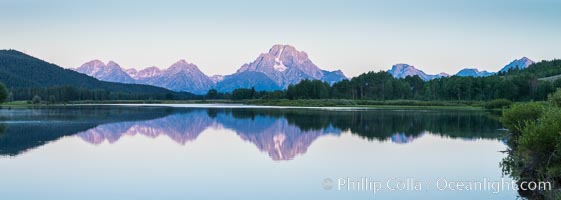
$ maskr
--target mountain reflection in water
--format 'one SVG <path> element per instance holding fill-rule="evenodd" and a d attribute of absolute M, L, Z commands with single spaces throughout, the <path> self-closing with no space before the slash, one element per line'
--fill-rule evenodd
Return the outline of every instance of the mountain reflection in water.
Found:
<path fill-rule="evenodd" d="M 346 131 L 367 140 L 390 141 L 399 144 L 409 143 L 427 133 L 442 137 L 457 138 L 466 140 L 483 139 L 499 139 L 500 135 L 497 129 L 501 127 L 497 120 L 485 113 L 476 111 L 462 111 L 384 110 L 331 111 L 308 109 L 218 108 L 189 108 L 143 107 L 95 106 L 85 106 L 81 107 L 60 107 L 31 110 L 0 110 L 0 155 L 16 156 L 26 151 L 67 136 L 75 135 L 92 144 L 99 144 L 105 142 L 114 143 L 124 136 L 144 135 L 153 138 L 164 135 L 182 145 L 195 140 L 207 128 L 232 130 L 243 140 L 254 144 L 260 151 L 265 152 L 274 160 L 290 160 L 305 153 L 314 140 L 325 135 L 339 135 Z"/>

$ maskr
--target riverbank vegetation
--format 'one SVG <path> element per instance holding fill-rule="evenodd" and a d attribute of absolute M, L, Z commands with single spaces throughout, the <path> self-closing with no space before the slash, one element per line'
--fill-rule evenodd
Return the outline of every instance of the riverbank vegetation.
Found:
<path fill-rule="evenodd" d="M 501 122 L 509 131 L 508 144 L 509 147 L 508 156 L 502 161 L 503 171 L 514 178 L 520 184 L 524 184 L 524 181 L 547 181 L 552 183 L 556 188 L 552 191 L 519 191 L 520 195 L 526 197 L 533 199 L 557 199 L 561 198 L 560 186 L 561 182 L 561 88 L 549 96 L 548 101 L 544 102 L 517 103 L 510 108 L 504 111 Z"/>

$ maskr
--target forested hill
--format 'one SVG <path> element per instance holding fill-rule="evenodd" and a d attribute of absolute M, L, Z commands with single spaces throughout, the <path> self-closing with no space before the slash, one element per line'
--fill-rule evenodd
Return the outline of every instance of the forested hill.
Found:
<path fill-rule="evenodd" d="M 559 75 L 561 75 L 561 60 L 559 59 L 554 59 L 556 60 L 538 62 L 531 65 L 528 68 L 524 69 L 514 69 L 509 71 L 504 75 L 530 75 L 536 78 L 544 78 Z"/>
<path fill-rule="evenodd" d="M 60 87 L 60 86 L 99 91 L 100 90 L 112 93 L 154 95 L 181 96 L 183 97 L 191 95 L 188 93 L 179 93 L 158 87 L 145 85 L 116 83 L 101 81 L 86 75 L 67 69 L 55 65 L 36 58 L 15 50 L 0 50 L 0 82 L 4 83 L 9 89 L 36 88 L 45 88 Z"/>

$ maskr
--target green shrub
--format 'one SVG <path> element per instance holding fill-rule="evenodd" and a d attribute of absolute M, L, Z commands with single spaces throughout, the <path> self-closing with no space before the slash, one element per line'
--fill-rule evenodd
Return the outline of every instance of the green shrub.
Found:
<path fill-rule="evenodd" d="M 487 109 L 500 109 L 508 107 L 512 105 L 512 101 L 505 99 L 497 99 L 490 101 L 485 104 L 484 107 Z"/>
<path fill-rule="evenodd" d="M 548 103 L 539 103 L 533 102 L 513 105 L 510 109 L 505 110 L 501 119 L 501 123 L 511 131 L 513 135 L 508 142 L 510 149 L 508 155 L 501 164 L 505 173 L 510 174 L 515 178 L 519 180 L 542 181 L 551 181 L 555 190 L 547 191 L 537 191 L 537 193 L 527 195 L 537 195 L 538 199 L 559 199 L 561 195 L 559 184 L 561 181 L 561 107 L 559 107 L 561 102 L 561 89 L 549 96 Z"/>
<path fill-rule="evenodd" d="M 553 93 L 548 96 L 548 101 L 554 105 L 558 107 L 561 107 L 561 89 L 557 89 L 557 91 Z"/>
<path fill-rule="evenodd" d="M 514 136 L 518 136 L 527 124 L 535 121 L 542 116 L 545 108 L 543 103 L 535 102 L 531 102 L 527 103 L 517 103 L 513 105 L 508 109 L 504 111 L 500 121 Z"/>
<path fill-rule="evenodd" d="M 551 166 L 553 171 L 559 170 L 552 165 L 550 164 L 557 164 L 560 160 L 556 152 L 560 152 L 561 136 L 561 110 L 557 108 L 547 110 L 538 120 L 531 123 L 529 123 L 522 129 L 522 133 L 518 139 L 518 153 L 522 158 L 524 160 L 529 161 L 526 163 L 542 167 L 546 169 Z M 559 177 L 559 174 L 555 175 Z"/>

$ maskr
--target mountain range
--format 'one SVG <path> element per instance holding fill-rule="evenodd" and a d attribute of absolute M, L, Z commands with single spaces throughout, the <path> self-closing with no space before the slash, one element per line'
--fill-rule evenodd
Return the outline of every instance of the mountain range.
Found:
<path fill-rule="evenodd" d="M 393 65 L 391 69 L 386 72 L 390 73 L 394 78 L 404 78 L 408 76 L 413 76 L 417 75 L 422 79 L 426 81 L 431 80 L 436 78 L 447 77 L 451 75 L 445 73 L 441 73 L 434 75 L 427 74 L 423 71 L 418 69 L 411 65 L 405 64 L 397 64 Z M 530 59 L 526 57 L 514 60 L 503 67 L 499 72 L 506 72 L 512 69 L 524 69 L 535 63 L 535 62 Z M 472 77 L 483 77 L 492 75 L 498 73 L 498 72 L 494 72 L 482 71 L 476 68 L 465 68 L 454 74 L 455 76 Z"/>
<path fill-rule="evenodd" d="M 285 89 L 291 84 L 296 84 L 302 80 L 306 79 L 321 80 L 331 84 L 347 78 L 341 70 L 331 71 L 322 70 L 309 59 L 307 53 L 298 50 L 294 47 L 289 45 L 275 45 L 266 53 L 262 53 L 252 62 L 243 65 L 233 74 L 224 76 L 220 75 L 208 76 L 201 71 L 195 64 L 189 63 L 184 60 L 180 60 L 166 69 L 161 69 L 154 66 L 143 69 L 139 71 L 133 68 L 129 69 L 124 69 L 114 62 L 110 61 L 106 64 L 98 60 L 92 60 L 75 69 L 76 71 L 96 78 L 105 81 L 124 83 L 133 83 L 151 85 L 161 87 L 175 91 L 185 91 L 197 94 L 205 94 L 209 89 L 214 88 L 222 92 L 230 92 L 239 88 L 249 88 L 253 87 L 257 90 L 261 90 L 270 91 L 274 90 Z"/>
<path fill-rule="evenodd" d="M 286 89 L 289 85 L 297 83 L 304 79 L 321 80 L 331 84 L 338 82 L 347 78 L 341 70 L 327 71 L 320 68 L 309 59 L 307 53 L 299 50 L 289 45 L 274 45 L 268 52 L 260 54 L 254 61 L 242 65 L 235 73 L 228 75 L 219 75 L 209 76 L 203 73 L 196 65 L 183 60 L 176 62 L 166 69 L 161 69 L 155 66 L 150 67 L 140 70 L 134 68 L 126 69 L 119 66 L 116 62 L 110 61 L 106 64 L 98 60 L 92 60 L 75 69 L 76 71 L 104 81 L 124 83 L 132 83 L 149 85 L 161 87 L 174 91 L 184 91 L 196 94 L 205 94 L 208 90 L 213 88 L 221 92 L 230 92 L 239 88 L 254 88 L 258 90 L 270 91 Z M 416 75 L 426 81 L 438 78 L 452 76 L 446 73 L 428 74 L 412 65 L 402 63 L 393 65 L 387 72 L 396 78 L 403 78 Z M 526 57 L 515 60 L 504 66 L 499 72 L 506 72 L 512 69 L 524 69 L 535 62 Z M 457 76 L 482 77 L 493 75 L 497 72 L 480 71 L 476 68 L 465 68 L 453 75 Z"/>
<path fill-rule="evenodd" d="M 163 70 L 156 67 L 149 67 L 139 71 L 133 68 L 129 69 L 122 69 L 117 63 L 110 61 L 106 64 L 98 60 L 92 60 L 75 69 L 76 71 L 96 78 L 104 81 L 124 83 L 132 83 L 149 85 L 161 87 L 175 91 L 184 91 L 196 94 L 205 94 L 214 84 L 213 80 L 212 80 L 202 72 L 201 72 L 197 66 L 184 60 L 181 60 L 173 64 L 168 68 Z"/>

